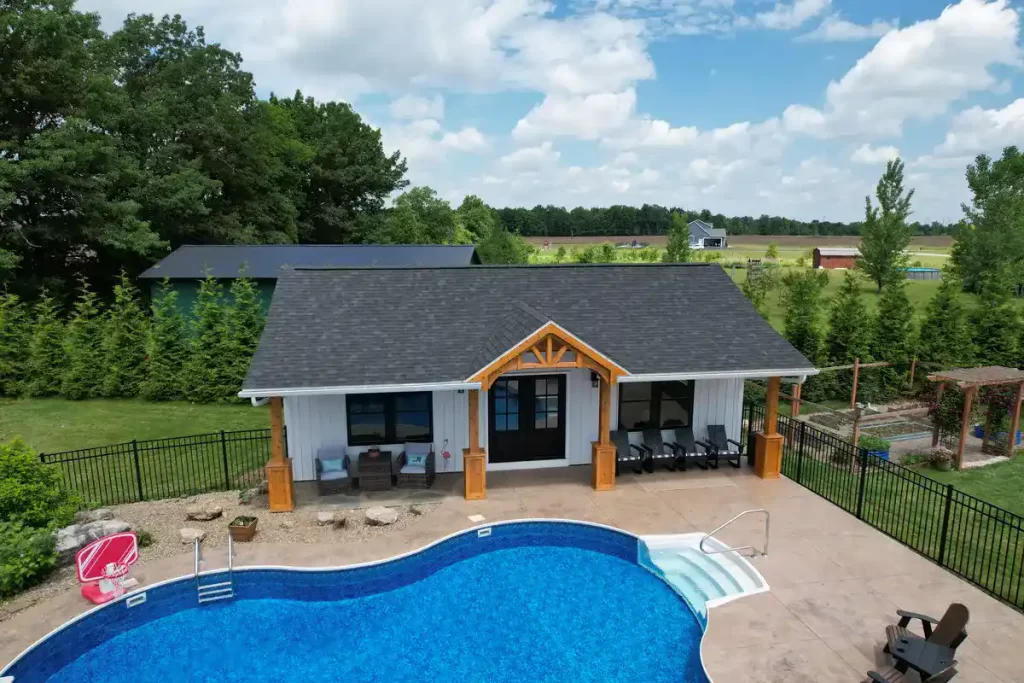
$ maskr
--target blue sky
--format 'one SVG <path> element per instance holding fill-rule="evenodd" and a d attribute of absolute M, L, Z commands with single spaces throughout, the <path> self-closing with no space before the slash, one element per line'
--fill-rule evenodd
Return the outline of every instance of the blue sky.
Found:
<path fill-rule="evenodd" d="M 208 38 L 242 54 L 263 95 L 300 89 L 321 99 L 345 99 L 383 134 L 386 145 L 407 155 L 412 182 L 431 186 L 454 203 L 472 192 L 493 205 L 585 205 L 658 203 L 739 215 L 775 214 L 804 219 L 857 220 L 886 160 L 898 154 L 907 162 L 907 184 L 916 189 L 914 208 L 918 220 L 957 220 L 968 193 L 963 177 L 966 164 L 978 153 L 998 154 L 1003 145 L 1024 144 L 1019 6 L 1009 0 L 965 0 L 946 6 L 939 0 L 331 0 L 82 0 L 79 7 L 100 12 L 109 31 L 129 12 L 180 13 L 192 25 L 205 25 Z"/>

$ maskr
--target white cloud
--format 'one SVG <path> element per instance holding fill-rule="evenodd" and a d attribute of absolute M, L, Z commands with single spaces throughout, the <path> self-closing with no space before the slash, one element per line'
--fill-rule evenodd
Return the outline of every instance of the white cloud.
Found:
<path fill-rule="evenodd" d="M 832 0 L 792 0 L 788 2 L 777 0 L 776 4 L 771 10 L 756 14 L 754 18 L 754 24 L 764 28 L 778 30 L 789 30 L 797 28 L 809 20 L 821 14 L 829 8 Z"/>
<path fill-rule="evenodd" d="M 513 138 L 520 140 L 532 140 L 564 135 L 586 140 L 597 139 L 603 134 L 621 127 L 633 114 L 636 103 L 636 93 L 632 87 L 620 93 L 598 93 L 582 96 L 549 95 L 523 118 L 519 120 L 512 133 Z"/>
<path fill-rule="evenodd" d="M 944 140 L 935 151 L 935 156 L 946 157 L 960 157 L 985 153 L 998 155 L 1004 146 L 1024 144 L 1024 98 L 1020 98 L 1001 109 L 983 109 L 979 105 L 966 110 L 956 116 Z"/>
<path fill-rule="evenodd" d="M 557 163 L 560 158 L 560 152 L 554 150 L 550 141 L 546 141 L 538 146 L 521 148 L 501 157 L 498 162 L 505 168 L 521 171 L 533 171 Z"/>
<path fill-rule="evenodd" d="M 889 22 L 879 19 L 875 19 L 869 24 L 859 24 L 843 19 L 837 12 L 825 18 L 821 24 L 812 31 L 801 36 L 796 40 L 818 42 L 834 42 L 857 41 L 881 37 L 890 31 L 898 28 L 898 22 Z"/>
<path fill-rule="evenodd" d="M 450 151 L 466 153 L 485 151 L 489 146 L 489 141 L 480 131 L 472 127 L 467 127 L 457 131 L 444 131 L 442 125 L 435 119 L 425 119 L 406 123 L 381 127 L 384 145 L 389 151 L 398 150 L 412 163 L 444 159 Z"/>
<path fill-rule="evenodd" d="M 945 112 L 950 104 L 971 93 L 995 88 L 999 83 L 989 68 L 999 65 L 1020 66 L 1019 15 L 1005 0 L 962 0 L 959 4 L 946 7 L 937 19 L 923 21 L 888 33 L 838 81 L 831 82 L 827 88 L 825 108 L 821 110 L 801 105 L 791 105 L 783 115 L 787 130 L 824 138 L 855 134 L 900 135 L 905 121 L 912 118 L 927 121 Z"/>
<path fill-rule="evenodd" d="M 397 120 L 444 119 L 444 99 L 440 94 L 430 99 L 412 95 L 405 95 L 391 102 L 390 111 L 392 118 Z"/>
<path fill-rule="evenodd" d="M 851 157 L 851 161 L 858 164 L 873 165 L 881 164 L 900 156 L 900 150 L 893 146 L 887 146 L 873 147 L 868 144 L 863 144 L 854 151 Z"/>

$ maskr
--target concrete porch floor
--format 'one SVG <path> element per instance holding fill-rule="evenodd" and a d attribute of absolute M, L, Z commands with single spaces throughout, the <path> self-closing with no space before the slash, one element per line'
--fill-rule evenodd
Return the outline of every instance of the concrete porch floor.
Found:
<path fill-rule="evenodd" d="M 867 669 L 889 669 L 880 648 L 885 625 L 893 622 L 898 607 L 940 616 L 950 601 L 964 602 L 971 611 L 968 640 L 958 649 L 959 683 L 1024 683 L 1024 649 L 1018 644 L 1024 631 L 1023 616 L 789 480 L 762 481 L 746 469 L 725 468 L 718 470 L 620 476 L 615 491 L 597 493 L 589 487 L 589 467 L 488 473 L 488 500 L 470 502 L 452 494 L 462 487 L 456 475 L 445 476 L 439 508 L 409 527 L 382 536 L 344 545 L 240 544 L 237 564 L 331 566 L 386 558 L 424 545 L 440 537 L 475 525 L 467 517 L 480 513 L 490 522 L 523 518 L 565 518 L 609 524 L 639 534 L 709 531 L 742 510 L 763 507 L 772 512 L 772 532 L 769 556 L 754 561 L 772 588 L 768 592 L 712 609 L 702 651 L 709 674 L 717 683 L 820 683 L 864 680 Z M 77 591 L 69 591 L 16 614 L 0 624 L 0 663 L 5 664 L 31 643 L 87 608 Z M 144 584 L 191 573 L 192 556 L 186 552 L 172 558 L 140 563 L 133 573 Z M 751 517 L 719 536 L 730 544 L 760 543 L 760 521 Z M 222 551 L 212 547 L 207 554 L 213 567 Z"/>

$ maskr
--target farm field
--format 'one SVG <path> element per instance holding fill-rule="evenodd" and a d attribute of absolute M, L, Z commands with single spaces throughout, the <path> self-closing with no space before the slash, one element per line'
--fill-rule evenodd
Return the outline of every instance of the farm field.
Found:
<path fill-rule="evenodd" d="M 19 437 L 35 450 L 42 452 L 55 452 L 125 442 L 214 432 L 268 428 L 267 408 L 254 408 L 250 405 L 200 405 L 183 402 L 146 402 L 139 400 L 107 399 L 72 401 L 61 399 L 0 399 L 0 443 Z"/>
<path fill-rule="evenodd" d="M 730 237 L 728 249 L 699 252 L 699 255 L 717 255 L 717 259 L 724 263 L 735 262 L 745 263 L 749 259 L 762 259 L 769 244 L 775 242 L 778 249 L 780 262 L 787 265 L 796 265 L 802 257 L 810 264 L 812 250 L 817 247 L 859 247 L 860 241 L 859 236 L 770 236 L 748 235 Z M 569 251 L 607 242 L 614 244 L 628 243 L 635 239 L 663 251 L 667 243 L 667 236 L 613 236 L 603 237 L 595 236 L 551 238 L 531 237 L 526 240 L 538 249 L 531 261 L 538 263 L 551 263 L 560 246 Z M 914 238 L 909 249 L 912 265 L 940 268 L 947 262 L 952 244 L 952 238 L 944 236 Z M 621 249 L 622 260 L 629 260 L 633 250 Z M 547 249 L 543 248 L 545 241 L 549 242 Z"/>

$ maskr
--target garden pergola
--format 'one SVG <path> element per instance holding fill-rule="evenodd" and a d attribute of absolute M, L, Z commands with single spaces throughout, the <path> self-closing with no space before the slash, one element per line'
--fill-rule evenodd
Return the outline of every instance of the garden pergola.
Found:
<path fill-rule="evenodd" d="M 965 394 L 958 447 L 956 453 L 956 468 L 961 469 L 965 449 L 973 401 L 979 390 L 984 387 L 994 386 L 1017 385 L 1017 390 L 1011 408 L 1011 415 L 1008 433 L 1007 455 L 1012 458 L 1021 414 L 1021 403 L 1024 398 L 1024 371 L 1002 366 L 989 366 L 984 367 L 957 369 L 930 374 L 928 379 L 934 382 L 939 382 L 936 401 L 940 405 L 943 392 L 947 384 L 953 384 L 963 390 Z M 933 446 L 937 445 L 939 429 L 939 418 L 937 415 Z"/>

